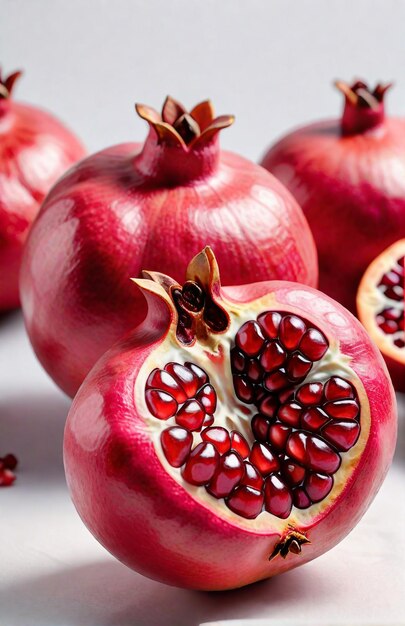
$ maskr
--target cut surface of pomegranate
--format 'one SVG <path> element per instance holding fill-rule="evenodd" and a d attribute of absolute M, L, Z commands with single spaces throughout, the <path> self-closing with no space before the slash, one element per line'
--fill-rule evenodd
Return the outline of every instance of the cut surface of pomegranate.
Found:
<path fill-rule="evenodd" d="M 380 349 L 385 359 L 395 387 L 399 391 L 405 392 L 405 322 L 404 318 L 405 300 L 405 239 L 402 239 L 391 246 L 375 259 L 366 271 L 360 284 L 357 296 L 358 317 Z"/>
<path fill-rule="evenodd" d="M 237 587 L 284 571 L 318 556 L 340 541 L 358 521 L 375 494 L 387 470 L 395 446 L 396 420 L 394 393 L 380 354 L 359 322 L 338 304 L 311 288 L 291 283 L 271 282 L 222 289 L 214 255 L 208 247 L 190 262 L 184 287 L 162 274 L 147 272 L 137 282 L 147 295 L 151 311 L 141 327 L 106 354 L 83 384 L 68 416 L 64 447 L 67 478 L 74 502 L 86 525 L 113 554 L 138 571 L 171 584 L 195 588 L 216 589 Z"/>

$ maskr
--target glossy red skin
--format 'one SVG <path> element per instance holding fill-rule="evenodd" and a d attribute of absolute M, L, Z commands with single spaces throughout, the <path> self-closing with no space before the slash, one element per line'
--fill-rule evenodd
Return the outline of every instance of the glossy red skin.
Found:
<path fill-rule="evenodd" d="M 149 136 L 142 154 L 138 144 L 125 144 L 102 151 L 84 160 L 56 185 L 45 201 L 27 244 L 21 280 L 21 293 L 26 327 L 37 356 L 50 375 L 65 392 L 73 396 L 93 364 L 113 343 L 143 320 L 146 312 L 145 299 L 136 286 L 129 283 L 130 277 L 138 277 L 143 269 L 164 271 L 183 283 L 187 261 L 206 245 L 211 245 L 221 266 L 224 285 L 272 278 L 284 278 L 317 285 L 317 257 L 312 235 L 299 207 L 282 185 L 262 168 L 235 154 L 219 151 L 216 141 L 198 154 L 189 155 L 184 151 L 156 146 Z"/>
<path fill-rule="evenodd" d="M 165 471 L 158 458 L 142 417 L 138 415 L 133 392 L 139 370 L 148 355 L 159 346 L 167 332 L 168 314 L 164 306 L 158 307 L 138 330 L 110 350 L 98 363 L 86 379 L 73 402 L 66 425 L 64 445 L 64 457 L 67 480 L 75 506 L 84 522 L 97 539 L 122 562 L 145 575 L 171 585 L 210 590 L 234 588 L 286 571 L 313 559 L 333 547 L 355 526 L 376 494 L 388 469 L 394 450 L 396 435 L 396 413 L 394 392 L 382 357 L 356 319 L 331 299 L 310 288 L 285 282 L 270 282 L 223 289 L 228 299 L 247 302 L 270 291 L 275 293 L 279 302 L 315 323 L 323 331 L 340 337 L 342 351 L 352 358 L 351 364 L 368 391 L 371 414 L 371 427 L 364 451 L 347 484 L 328 511 L 297 530 L 305 531 L 311 543 L 304 546 L 301 555 L 288 554 L 287 558 L 268 559 L 280 537 L 279 533 L 248 530 L 220 518 L 195 500 Z"/>
<path fill-rule="evenodd" d="M 0 99 L 0 293 L 0 312 L 19 307 L 19 296 L 18 281 L 23 247 L 30 226 L 38 212 L 40 205 L 48 191 L 58 178 L 75 162 L 83 156 L 85 152 L 83 147 L 75 136 L 55 118 L 48 113 L 32 106 L 16 102 L 11 99 Z"/>
<path fill-rule="evenodd" d="M 357 289 L 362 275 L 372 260 L 392 243 L 405 235 L 405 120 L 388 118 L 371 130 L 343 137 L 339 120 L 324 121 L 303 127 L 285 136 L 269 150 L 263 159 L 262 165 L 272 173 L 289 189 L 303 209 L 312 230 L 318 249 L 320 271 L 319 288 L 355 313 L 355 301 Z"/>

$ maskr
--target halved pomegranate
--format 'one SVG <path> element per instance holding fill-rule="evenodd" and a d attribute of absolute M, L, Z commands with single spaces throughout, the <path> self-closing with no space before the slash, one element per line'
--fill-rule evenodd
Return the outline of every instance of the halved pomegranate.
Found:
<path fill-rule="evenodd" d="M 103 357 L 86 379 L 74 401 L 67 422 L 64 445 L 67 480 L 79 514 L 98 540 L 123 562 L 146 575 L 173 585 L 204 589 L 235 588 L 281 572 L 311 560 L 332 547 L 350 531 L 364 513 L 379 488 L 392 457 L 396 430 L 395 396 L 381 357 L 357 319 L 339 305 L 313 288 L 286 282 L 267 282 L 221 289 L 216 259 L 208 247 L 190 263 L 183 287 L 164 274 L 148 272 L 136 283 L 145 291 L 150 311 L 144 323 Z"/>
<path fill-rule="evenodd" d="M 405 323 L 404 319 L 405 297 L 405 239 L 402 239 L 388 248 L 372 262 L 366 271 L 360 284 L 357 296 L 357 306 L 359 318 L 381 351 L 385 359 L 395 387 L 399 391 L 405 392 Z"/>

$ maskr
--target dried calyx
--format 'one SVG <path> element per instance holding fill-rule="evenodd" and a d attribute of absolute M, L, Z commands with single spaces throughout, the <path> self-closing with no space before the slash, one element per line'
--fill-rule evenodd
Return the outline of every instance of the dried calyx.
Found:
<path fill-rule="evenodd" d="M 22 73 L 21 71 L 17 71 L 7 76 L 2 77 L 2 71 L 0 67 L 0 99 L 6 99 L 10 97 L 15 84 L 18 79 Z"/>
<path fill-rule="evenodd" d="M 139 116 L 147 121 L 157 134 L 160 141 L 170 145 L 175 145 L 192 148 L 205 145 L 222 129 L 231 125 L 235 118 L 231 115 L 224 115 L 215 117 L 213 107 L 209 100 L 198 103 L 189 113 L 181 103 L 168 96 L 164 103 L 161 114 L 151 107 L 141 104 L 136 104 L 136 110 Z"/>
<path fill-rule="evenodd" d="M 384 121 L 384 97 L 386 92 L 392 85 L 392 83 L 383 84 L 379 82 L 372 91 L 365 82 L 358 80 L 350 85 L 342 81 L 335 81 L 335 86 L 345 95 L 345 103 L 344 110 L 341 122 L 342 132 L 345 135 L 351 135 L 364 132 L 377 126 Z"/>

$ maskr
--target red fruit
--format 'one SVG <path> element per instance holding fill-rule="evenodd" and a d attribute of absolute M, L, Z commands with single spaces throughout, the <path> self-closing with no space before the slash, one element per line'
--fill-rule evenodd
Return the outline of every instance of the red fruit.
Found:
<path fill-rule="evenodd" d="M 405 321 L 404 317 L 405 301 L 405 239 L 402 239 L 391 246 L 372 262 L 365 273 L 360 284 L 357 296 L 357 307 L 359 318 L 372 338 L 380 349 L 386 362 L 395 388 L 399 391 L 405 392 Z M 388 286 L 395 282 L 394 291 Z"/>
<path fill-rule="evenodd" d="M 161 443 L 163 451 L 169 463 L 174 467 L 181 467 L 189 456 L 191 450 L 193 439 L 192 434 L 185 429 L 175 426 L 162 431 L 161 436 Z"/>
<path fill-rule="evenodd" d="M 14 482 L 16 478 L 15 474 L 9 469 L 5 468 L 4 468 L 0 470 L 0 487 L 6 487 L 11 486 Z"/>
<path fill-rule="evenodd" d="M 216 118 L 210 101 L 201 102 L 189 112 L 179 103 L 168 97 L 161 114 L 147 106 L 136 104 L 137 113 L 149 124 L 149 133 L 144 145 L 129 143 L 111 147 L 91 156 L 76 167 L 55 186 L 43 205 L 40 217 L 31 232 L 25 254 L 21 285 L 22 302 L 27 330 L 39 359 L 52 378 L 70 395 L 74 395 L 86 375 L 99 357 L 114 343 L 143 320 L 147 311 L 146 300 L 136 285 L 129 286 L 129 278 L 140 277 L 142 270 L 163 270 L 183 284 L 185 263 L 209 241 L 221 262 L 223 284 L 234 285 L 260 280 L 283 279 L 317 286 L 317 257 L 312 235 L 300 208 L 292 197 L 277 180 L 257 165 L 236 154 L 219 150 L 219 132 L 233 123 L 233 116 L 225 115 Z M 174 296 L 185 309 L 196 312 L 209 309 L 210 302 L 204 302 L 204 295 L 192 277 Z M 192 329 L 184 329 L 185 337 Z"/>
<path fill-rule="evenodd" d="M 17 102 L 11 96 L 15 83 L 21 74 L 19 71 L 3 78 L 0 71 L 0 269 L 1 278 L 0 297 L 0 312 L 18 307 L 20 303 L 18 281 L 23 248 L 28 231 L 39 210 L 41 203 L 56 180 L 76 161 L 84 156 L 84 149 L 75 136 L 59 121 L 48 113 L 34 106 Z M 56 244 L 56 237 L 52 237 Z"/>
<path fill-rule="evenodd" d="M 201 403 L 196 400 L 188 399 L 182 406 L 177 413 L 176 418 L 176 423 L 181 426 L 191 431 L 200 430 L 203 424 L 205 417 L 205 412 L 203 408 Z"/>
<path fill-rule="evenodd" d="M 73 404 L 67 421 L 64 447 L 67 478 L 74 503 L 87 526 L 103 544 L 129 566 L 149 576 L 171 584 L 194 588 L 217 589 L 237 587 L 281 572 L 319 556 L 341 540 L 359 520 L 379 488 L 392 456 L 396 430 L 395 397 L 381 357 L 358 320 L 329 298 L 306 286 L 272 281 L 222 289 L 214 255 L 208 247 L 189 264 L 186 275 L 188 306 L 177 299 L 182 287 L 160 273 L 139 281 L 149 300 L 152 310 L 142 326 L 117 344 L 100 361 L 83 384 Z M 284 343 L 287 363 L 297 354 L 311 362 L 311 369 L 303 379 L 286 379 L 284 389 L 266 390 L 268 376 L 283 373 L 284 363 L 255 382 L 250 377 L 254 363 L 260 364 L 264 346 L 269 342 Z M 188 406 L 210 404 L 212 425 L 188 423 L 183 418 Z M 320 334 L 314 345 L 328 346 L 322 357 L 314 350 L 312 360 L 299 351 L 303 338 L 312 328 Z M 166 389 L 162 371 L 176 379 L 185 392 L 184 381 L 191 379 L 185 402 L 177 401 Z M 253 392 L 242 399 L 242 380 Z M 192 297 L 191 283 L 200 286 Z M 302 335 L 297 348 L 297 327 Z M 236 371 L 235 360 L 245 365 Z M 198 384 L 192 383 L 192 374 L 198 377 Z M 255 332 L 260 326 L 263 338 Z"/>
<path fill-rule="evenodd" d="M 261 164 L 287 186 L 303 209 L 313 232 L 319 253 L 320 275 L 320 289 L 346 306 L 354 313 L 356 309 L 356 293 L 361 277 L 372 260 L 397 239 L 405 236 L 405 119 L 386 117 L 384 110 L 384 95 L 390 85 L 378 85 L 372 92 L 364 82 L 358 81 L 350 86 L 342 82 L 335 83 L 346 99 L 342 119 L 316 122 L 288 134 L 270 149 Z"/>

